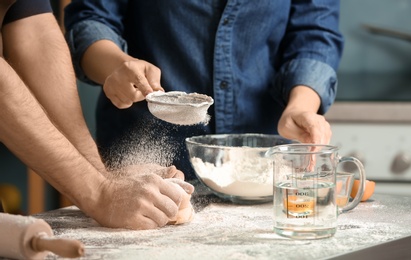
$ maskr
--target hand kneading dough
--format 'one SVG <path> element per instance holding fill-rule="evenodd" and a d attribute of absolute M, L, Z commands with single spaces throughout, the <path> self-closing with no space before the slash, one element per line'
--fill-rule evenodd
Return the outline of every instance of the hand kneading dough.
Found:
<path fill-rule="evenodd" d="M 180 205 L 180 206 L 179 210 L 175 218 L 171 219 L 168 223 L 170 225 L 177 225 L 186 223 L 191 222 L 194 217 L 195 213 L 191 203 L 190 201 L 191 197 L 191 195 L 186 193 L 183 189 L 181 189 L 183 193 L 183 199 Z"/>

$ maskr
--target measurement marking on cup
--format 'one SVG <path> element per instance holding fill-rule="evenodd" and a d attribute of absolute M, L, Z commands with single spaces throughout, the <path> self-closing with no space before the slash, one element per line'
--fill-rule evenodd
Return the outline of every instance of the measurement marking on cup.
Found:
<path fill-rule="evenodd" d="M 289 195 L 290 190 L 288 190 L 285 195 L 286 195 L 283 202 L 285 213 L 286 211 L 287 217 L 288 218 L 308 218 L 308 216 L 313 214 L 315 205 L 315 201 L 313 197 L 312 196 L 311 197 L 309 192 L 300 192 L 290 191 L 294 193 L 290 194 Z"/>

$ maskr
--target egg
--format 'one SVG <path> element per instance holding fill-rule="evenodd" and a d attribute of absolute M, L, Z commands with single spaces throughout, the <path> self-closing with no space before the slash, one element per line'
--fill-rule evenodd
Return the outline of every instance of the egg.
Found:
<path fill-rule="evenodd" d="M 361 200 L 362 202 L 366 201 L 373 195 L 375 188 L 375 182 L 373 181 L 366 180 L 365 186 L 365 190 Z M 356 195 L 360 185 L 360 180 L 354 180 L 353 186 L 352 188 L 351 195 L 350 193 L 351 198 L 354 198 Z"/>

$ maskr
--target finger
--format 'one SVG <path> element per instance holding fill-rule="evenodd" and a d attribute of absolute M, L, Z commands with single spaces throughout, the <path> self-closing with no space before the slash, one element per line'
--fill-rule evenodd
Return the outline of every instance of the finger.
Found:
<path fill-rule="evenodd" d="M 315 126 L 311 126 L 308 128 L 306 128 L 307 134 L 308 132 L 307 138 L 307 142 L 315 144 L 322 144 L 323 138 L 323 131 L 319 129 Z"/>
<path fill-rule="evenodd" d="M 171 178 L 173 178 L 176 173 L 176 167 L 174 166 L 171 166 L 167 167 L 163 167 L 156 169 L 155 174 L 159 175 L 160 176 L 164 179 Z"/>
<path fill-rule="evenodd" d="M 136 88 L 145 96 L 150 93 L 154 91 L 153 90 L 148 81 L 146 77 L 146 69 L 142 70 L 140 64 L 138 63 L 132 63 L 131 67 L 133 74 L 129 77 L 131 78 L 131 82 L 134 86 Z"/>
<path fill-rule="evenodd" d="M 116 93 L 116 97 L 122 102 L 122 106 L 127 108 L 131 106 L 134 102 L 132 98 L 134 98 L 134 92 L 126 93 L 121 91 Z"/>
<path fill-rule="evenodd" d="M 103 90 L 105 94 L 111 101 L 115 106 L 121 109 L 127 108 L 131 106 L 132 104 L 131 100 L 125 95 L 121 93 L 121 88 L 118 88 L 117 91 L 113 91 L 112 88 L 110 88 L 108 84 L 104 84 L 103 86 Z"/>
<path fill-rule="evenodd" d="M 161 70 L 158 68 L 154 66 L 149 66 L 146 71 L 146 73 L 147 81 L 154 91 L 164 91 L 164 90 L 161 86 L 160 82 L 161 76 Z"/>
<path fill-rule="evenodd" d="M 125 224 L 125 226 L 121 226 L 117 228 L 123 228 L 137 230 L 142 230 L 155 229 L 159 227 L 159 224 L 155 221 L 149 217 L 141 215 L 140 216 L 134 219 L 134 221 L 128 224 Z"/>
<path fill-rule="evenodd" d="M 185 178 L 184 173 L 176 168 L 175 166 L 171 166 L 166 169 L 168 178 L 176 178 L 182 180 L 186 179 Z"/>
<path fill-rule="evenodd" d="M 145 97 L 141 91 L 137 88 L 133 86 L 134 90 L 130 95 L 131 100 L 133 103 L 141 101 L 145 99 Z"/>
<path fill-rule="evenodd" d="M 174 212 L 167 215 L 167 214 L 164 213 L 166 212 L 162 212 L 161 217 L 157 215 L 158 216 L 154 219 L 152 219 L 155 224 L 154 223 L 155 228 L 158 227 L 162 227 L 167 225 L 170 219 L 178 214 L 178 208 L 176 206 L 176 211 L 177 213 L 174 213 Z M 158 208 L 157 209 L 158 211 L 162 211 Z"/>
<path fill-rule="evenodd" d="M 299 117 L 300 118 L 300 122 L 296 122 L 296 123 L 300 128 L 301 131 L 300 136 L 301 140 L 306 143 L 321 143 L 323 134 L 323 125 L 317 115 L 308 114 L 306 113 Z"/>
<path fill-rule="evenodd" d="M 177 169 L 176 168 L 176 172 L 173 178 L 175 178 L 179 179 L 183 181 L 185 180 L 185 176 L 183 172 Z"/>
<path fill-rule="evenodd" d="M 167 224 L 170 225 L 177 225 L 187 223 L 192 221 L 194 217 L 195 213 L 193 207 L 190 205 L 186 207 L 179 210 L 175 218 L 169 220 Z"/>
<path fill-rule="evenodd" d="M 164 167 L 160 166 L 159 165 L 155 171 L 153 171 L 153 172 L 164 179 L 171 178 L 175 178 L 179 179 L 184 180 L 184 173 L 179 170 L 174 166 Z"/>
<path fill-rule="evenodd" d="M 120 99 L 125 103 L 133 103 L 144 100 L 145 96 L 143 94 L 140 90 L 140 89 L 136 87 L 132 80 L 125 86 L 121 86 L 123 87 L 119 88 L 117 94 L 119 98 Z"/>
<path fill-rule="evenodd" d="M 145 196 L 145 199 L 140 199 L 142 198 L 141 194 L 134 198 L 135 199 L 139 201 L 137 208 L 131 208 L 128 210 L 134 210 L 136 216 L 144 216 L 150 219 L 155 222 L 158 226 L 162 226 L 166 225 L 169 219 L 177 214 L 179 206 L 178 204 L 166 195 L 162 194 L 157 187 L 168 185 L 164 180 L 157 176 L 159 183 L 156 184 L 150 187 L 146 187 L 148 192 Z M 176 194 L 180 196 L 183 193 L 174 187 L 170 187 L 174 189 Z M 132 200 L 133 198 L 129 198 Z"/>
<path fill-rule="evenodd" d="M 327 136 L 326 144 L 330 144 L 332 136 L 332 131 L 330 127 L 330 131 L 329 129 Z"/>
<path fill-rule="evenodd" d="M 188 194 L 192 194 L 193 193 L 195 189 L 194 186 L 189 183 L 179 179 L 175 178 L 171 179 L 166 180 L 169 181 L 178 185 Z"/>
<path fill-rule="evenodd" d="M 179 198 L 178 203 L 177 203 L 169 197 L 165 195 L 161 195 L 158 199 L 153 200 L 153 205 L 158 212 L 152 209 L 150 211 L 151 214 L 157 218 L 153 219 L 157 223 L 163 225 L 167 223 L 169 219 L 175 217 L 177 214 L 183 197 L 182 196 L 182 192 L 179 193 Z"/>
<path fill-rule="evenodd" d="M 331 140 L 332 134 L 332 132 L 330 124 L 326 121 L 325 122 L 325 127 L 326 127 L 325 131 L 324 140 L 324 144 L 329 144 Z"/>
<path fill-rule="evenodd" d="M 168 198 L 167 199 L 166 197 L 164 201 L 162 197 L 160 201 L 156 201 L 156 199 L 151 207 L 146 207 L 146 211 L 142 214 L 147 219 L 150 219 L 145 222 L 146 227 L 151 228 L 161 227 L 165 226 L 168 222 L 170 218 L 176 215 L 178 211 L 178 206 L 174 204 L 175 203 Z M 152 222 L 149 221 L 151 220 Z"/>
<path fill-rule="evenodd" d="M 319 115 L 318 114 L 316 119 L 317 123 L 309 126 L 311 127 L 308 127 L 307 131 L 310 135 L 310 140 L 312 143 L 321 144 L 328 144 L 330 140 L 331 133 L 331 129 L 329 124 L 325 119 L 325 118 Z"/>
<path fill-rule="evenodd" d="M 134 81 L 134 87 L 139 90 L 144 97 L 150 93 L 154 91 L 153 90 L 146 79 L 145 78 L 138 81 Z"/>
<path fill-rule="evenodd" d="M 117 95 L 115 96 L 108 97 L 115 106 L 120 109 L 124 109 L 129 108 L 132 104 L 132 102 L 125 102 L 119 98 L 118 97 Z"/>
<path fill-rule="evenodd" d="M 173 201 L 178 208 L 183 198 L 185 191 L 181 186 L 177 184 L 170 181 L 175 179 L 164 179 L 162 185 L 159 185 L 159 190 L 161 194 Z M 167 208 L 165 207 L 170 207 L 170 205 L 166 203 L 155 204 L 163 210 L 168 212 L 173 209 L 171 208 Z M 168 199 L 163 201 L 168 202 Z M 159 201 L 161 200 L 156 200 Z M 175 211 L 174 214 L 176 213 Z"/>

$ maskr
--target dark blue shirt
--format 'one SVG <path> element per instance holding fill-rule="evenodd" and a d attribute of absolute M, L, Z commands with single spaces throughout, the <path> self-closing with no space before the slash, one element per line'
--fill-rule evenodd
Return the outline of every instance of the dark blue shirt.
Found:
<path fill-rule="evenodd" d="M 65 24 L 68 32 L 67 36 L 78 78 L 93 85 L 80 68 L 80 60 L 84 52 L 93 42 L 103 39 L 111 40 L 132 56 L 149 61 L 162 70 L 162 85 L 166 91 L 175 90 L 200 93 L 212 96 L 215 102 L 209 111 L 212 118 L 208 126 L 176 127 L 150 117 L 145 102 L 139 102 L 125 110 L 116 109 L 104 95 L 100 97 L 97 109 L 97 140 L 104 155 L 115 154 L 111 148 L 117 146 L 117 152 L 127 146 L 126 153 L 130 152 L 143 141 L 133 143 L 142 136 L 147 136 L 147 131 L 158 131 L 149 138 L 163 137 L 178 147 L 175 156 L 186 162 L 173 161 L 183 170 L 190 170 L 182 164 L 187 163 L 183 137 L 207 133 L 239 133 L 250 132 L 273 134 L 277 133 L 277 123 L 286 104 L 291 89 L 297 85 L 309 86 L 318 93 L 322 102 L 319 113 L 325 113 L 335 99 L 337 85 L 336 72 L 342 51 L 343 41 L 338 29 L 339 0 L 313 0 L 309 1 L 271 0 L 212 0 L 208 1 L 192 0 L 132 0 L 128 1 L 90 0 L 73 0 L 65 10 Z"/>
<path fill-rule="evenodd" d="M 53 12 L 49 0 L 17 0 L 8 10 L 3 22 L 4 25 L 11 22 L 31 16 L 43 13 Z"/>

